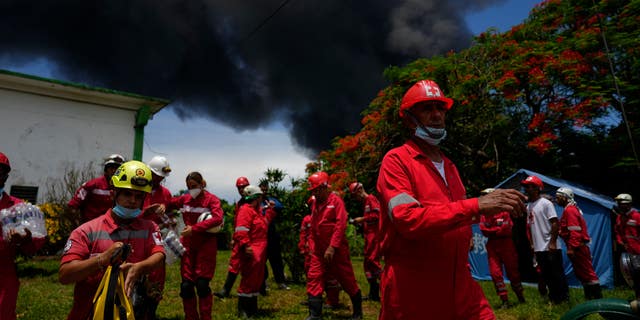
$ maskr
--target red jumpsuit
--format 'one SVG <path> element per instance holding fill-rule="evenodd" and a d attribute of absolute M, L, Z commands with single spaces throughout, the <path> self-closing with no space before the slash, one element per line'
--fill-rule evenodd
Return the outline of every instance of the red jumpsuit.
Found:
<path fill-rule="evenodd" d="M 347 212 L 345 208 L 343 200 L 335 194 L 331 192 L 325 202 L 321 203 L 315 200 L 311 206 L 312 211 L 310 240 L 313 244 L 310 264 L 307 276 L 307 293 L 311 296 L 319 296 L 323 294 L 326 279 L 330 275 L 336 278 L 344 290 L 352 297 L 360 291 L 354 273 L 350 258 L 348 243 L 345 237 L 345 231 L 347 223 Z M 324 258 L 324 254 L 330 245 L 336 250 L 331 263 L 327 263 Z"/>
<path fill-rule="evenodd" d="M 465 199 L 466 192 L 455 165 L 443 155 L 445 182 L 432 162 L 413 141 L 408 141 L 404 145 L 389 151 L 382 161 L 377 184 L 383 211 L 381 215 L 381 249 L 386 263 L 381 277 L 382 298 L 380 319 L 496 319 L 480 287 L 472 278 L 468 265 L 469 244 L 472 236 L 471 224 L 479 222 L 478 199 Z"/>
<path fill-rule="evenodd" d="M 19 287 L 19 282 L 16 270 L 15 258 L 18 251 L 28 255 L 33 254 L 37 251 L 38 247 L 45 243 L 40 240 L 24 244 L 18 247 L 4 239 L 0 223 L 0 315 L 0 319 L 6 319 L 11 320 L 16 319 L 16 309 Z M 5 192 L 2 192 L 0 200 L 0 210 L 8 208 L 23 202 L 22 200 L 11 196 Z"/>
<path fill-rule="evenodd" d="M 378 279 L 381 271 L 378 236 L 380 211 L 380 204 L 377 198 L 373 195 L 369 194 L 365 199 L 363 210 L 364 214 L 363 230 L 365 242 L 364 245 L 364 268 L 367 280 Z"/>
<path fill-rule="evenodd" d="M 565 207 L 562 215 L 560 219 L 559 236 L 563 239 L 568 250 L 572 250 L 574 255 L 568 255 L 573 267 L 575 275 L 583 285 L 599 284 L 599 280 L 593 268 L 592 258 L 588 244 L 591 240 L 589 236 L 585 220 L 579 208 L 574 204 L 568 204 Z"/>
<path fill-rule="evenodd" d="M 522 297 L 523 289 L 518 268 L 518 257 L 516 249 L 512 239 L 512 233 L 513 223 L 509 212 L 502 212 L 490 217 L 481 216 L 479 227 L 483 235 L 489 239 L 486 244 L 490 273 L 498 295 L 502 301 L 508 301 L 508 293 L 505 285 L 502 271 L 504 265 L 507 275 L 510 279 L 512 288 L 518 297 Z"/>
<path fill-rule="evenodd" d="M 203 189 L 201 193 L 195 200 L 188 193 L 172 199 L 170 209 L 179 208 L 186 226 L 191 226 L 192 230 L 191 236 L 181 236 L 181 242 L 186 250 L 181 260 L 181 276 L 184 284 L 188 285 L 183 296 L 183 303 L 186 319 L 211 319 L 213 296 L 208 286 L 215 273 L 217 249 L 217 235 L 206 231 L 223 223 L 223 213 L 219 198 Z M 203 212 L 211 212 L 212 218 L 198 223 L 197 219 Z M 192 295 L 194 288 L 194 283 L 198 293 L 199 303 L 196 303 L 196 299 Z"/>
<path fill-rule="evenodd" d="M 93 219 L 103 214 L 108 210 L 113 207 L 114 202 L 113 191 L 105 175 L 96 178 L 84 183 L 75 193 L 73 198 L 69 201 L 68 206 L 72 208 L 80 210 L 81 218 L 81 223 L 83 223 Z"/>
<path fill-rule="evenodd" d="M 313 245 L 310 238 L 311 226 L 311 215 L 306 215 L 301 222 L 300 239 L 298 245 L 298 249 L 305 259 L 304 264 L 305 275 L 308 277 L 308 273 L 311 261 L 311 256 L 313 249 Z M 333 275 L 327 274 L 325 285 L 325 291 L 327 295 L 327 304 L 330 306 L 337 306 L 339 303 L 339 295 L 341 287 Z"/>
<path fill-rule="evenodd" d="M 627 213 L 618 215 L 615 228 L 616 234 L 616 239 L 619 244 L 623 246 L 628 253 L 636 255 L 640 254 L 640 213 L 634 209 L 632 209 Z"/>
<path fill-rule="evenodd" d="M 72 232 L 65 246 L 61 261 L 61 265 L 74 260 L 86 260 L 109 249 L 115 241 L 131 245 L 132 249 L 126 261 L 132 263 L 141 262 L 157 252 L 164 253 L 161 236 L 157 225 L 145 219 L 135 219 L 132 223 L 125 225 L 117 225 L 109 209 L 106 214 L 81 225 Z M 72 309 L 67 319 L 72 320 L 86 320 L 91 312 L 93 299 L 104 272 L 99 272 L 75 284 L 74 291 L 74 300 Z"/>
<path fill-rule="evenodd" d="M 238 212 L 235 230 L 233 237 L 239 251 L 240 267 L 242 278 L 237 291 L 239 296 L 246 297 L 257 297 L 264 280 L 264 270 L 266 262 L 267 250 L 267 236 L 268 226 L 276 214 L 275 210 L 271 209 L 266 210 L 266 215 L 261 214 L 261 209 L 258 211 L 249 204 L 245 204 L 240 207 Z M 248 247 L 252 248 L 253 253 L 250 254 L 245 251 Z"/>
<path fill-rule="evenodd" d="M 147 290 L 150 295 L 158 301 L 162 300 L 162 295 L 165 283 L 166 271 L 164 263 L 162 266 L 154 270 L 148 275 L 148 279 L 151 284 L 152 289 Z M 143 207 L 146 208 L 153 204 L 163 204 L 168 207 L 172 198 L 171 192 L 166 188 L 160 185 L 158 188 L 152 190 L 151 195 L 146 197 L 144 203 Z M 144 216 L 145 219 L 153 221 L 158 225 L 161 225 L 164 221 L 159 215 L 154 212 Z"/>
<path fill-rule="evenodd" d="M 228 271 L 236 274 L 240 273 L 240 255 L 239 248 L 235 240 L 232 246 L 231 257 L 230 255 Z M 234 225 L 233 223 L 234 229 L 237 225 L 237 218 L 239 213 L 239 209 L 241 208 L 244 203 L 242 199 L 236 203 L 235 213 L 234 220 Z"/>

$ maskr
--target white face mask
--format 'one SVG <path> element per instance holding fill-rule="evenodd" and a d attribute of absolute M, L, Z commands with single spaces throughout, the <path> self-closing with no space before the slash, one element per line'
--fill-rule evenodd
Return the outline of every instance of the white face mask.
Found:
<path fill-rule="evenodd" d="M 193 189 L 189 189 L 188 191 L 192 198 L 194 198 L 194 199 L 201 193 L 202 189 L 200 188 L 195 188 Z"/>
<path fill-rule="evenodd" d="M 446 129 L 441 128 L 424 127 L 420 125 L 415 128 L 415 136 L 425 141 L 430 145 L 437 146 L 441 141 L 445 139 L 446 135 Z"/>

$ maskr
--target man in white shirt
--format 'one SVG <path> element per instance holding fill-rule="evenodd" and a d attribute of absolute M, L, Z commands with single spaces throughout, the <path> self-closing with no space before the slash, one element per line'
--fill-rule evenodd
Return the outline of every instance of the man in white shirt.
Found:
<path fill-rule="evenodd" d="M 557 242 L 559 230 L 559 224 L 557 215 L 553 203 L 540 195 L 544 187 L 543 183 L 537 176 L 530 176 L 520 182 L 528 196 L 527 213 L 527 223 L 529 228 L 531 241 L 536 260 L 540 267 L 541 271 L 541 276 L 544 281 L 549 287 L 549 300 L 553 303 L 560 303 L 568 301 L 569 295 L 568 286 L 563 266 L 561 250 Z"/>

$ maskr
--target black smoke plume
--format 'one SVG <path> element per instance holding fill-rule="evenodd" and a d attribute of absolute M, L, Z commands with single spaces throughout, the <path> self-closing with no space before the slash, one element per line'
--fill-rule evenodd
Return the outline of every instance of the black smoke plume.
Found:
<path fill-rule="evenodd" d="M 360 112 L 384 85 L 382 72 L 386 67 L 468 46 L 472 37 L 462 17 L 468 12 L 481 9 L 505 0 L 454 0 L 448 1 L 422 0 L 371 0 L 367 1 L 335 0 L 311 1 L 305 0 L 129 0 L 88 1 L 72 0 L 2 0 L 0 5 L 0 61 L 9 65 L 21 65 L 42 57 L 52 62 L 54 73 L 60 79 L 171 99 L 173 110 L 182 118 L 207 117 L 221 121 L 241 131 L 254 129 L 279 120 L 289 127 L 291 135 L 297 146 L 311 155 L 328 146 L 332 137 L 354 133 L 359 129 Z"/>

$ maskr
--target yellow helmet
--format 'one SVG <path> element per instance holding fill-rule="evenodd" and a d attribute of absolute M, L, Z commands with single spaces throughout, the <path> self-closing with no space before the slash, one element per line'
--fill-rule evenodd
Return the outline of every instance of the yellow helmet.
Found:
<path fill-rule="evenodd" d="M 151 183 L 152 177 L 150 168 L 142 162 L 133 160 L 124 163 L 120 166 L 111 178 L 112 185 L 116 188 L 120 188 L 137 190 L 142 191 L 147 193 L 151 193 L 152 187 Z"/>

